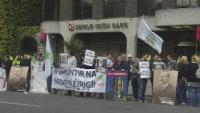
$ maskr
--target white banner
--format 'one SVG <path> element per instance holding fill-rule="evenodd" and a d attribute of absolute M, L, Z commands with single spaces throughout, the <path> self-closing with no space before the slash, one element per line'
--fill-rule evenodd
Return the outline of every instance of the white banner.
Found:
<path fill-rule="evenodd" d="M 83 64 L 87 65 L 88 66 L 92 66 L 94 61 L 95 53 L 95 52 L 90 50 L 86 50 L 85 52 L 85 56 Z"/>
<path fill-rule="evenodd" d="M 150 74 L 151 75 L 149 62 L 139 62 L 140 76 L 140 78 L 150 78 Z"/>
<path fill-rule="evenodd" d="M 0 92 L 2 90 L 6 90 L 6 74 L 5 70 L 6 69 L 0 68 Z"/>
<path fill-rule="evenodd" d="M 52 83 L 52 88 L 66 90 L 71 90 L 83 92 L 92 92 L 101 93 L 105 93 L 105 88 L 106 74 L 104 73 L 97 72 L 97 74 L 95 69 L 90 69 L 72 68 L 65 68 L 63 69 L 55 69 L 53 70 Z"/>
<path fill-rule="evenodd" d="M 36 93 L 47 93 L 47 82 L 45 74 L 45 71 L 43 69 L 44 62 L 37 61 L 30 63 L 32 64 L 31 68 L 32 67 L 31 73 L 32 77 L 31 82 L 31 92 Z"/>
<path fill-rule="evenodd" d="M 159 53 L 161 53 L 162 49 L 162 45 L 163 41 L 161 37 L 160 37 L 156 34 L 153 32 L 152 31 L 147 24 L 143 18 L 142 17 L 140 24 L 138 32 L 138 38 L 139 38 L 149 45 Z"/>

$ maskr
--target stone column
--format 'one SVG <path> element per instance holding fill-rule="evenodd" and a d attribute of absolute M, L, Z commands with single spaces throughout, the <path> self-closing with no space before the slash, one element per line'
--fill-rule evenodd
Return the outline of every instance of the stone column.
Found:
<path fill-rule="evenodd" d="M 138 23 L 137 20 L 138 22 L 137 18 L 132 18 L 131 21 L 128 26 L 128 30 L 125 32 L 124 33 L 126 37 L 127 41 L 127 54 L 132 54 L 133 56 L 137 56 L 137 37 L 136 37 L 138 29 L 137 24 Z"/>

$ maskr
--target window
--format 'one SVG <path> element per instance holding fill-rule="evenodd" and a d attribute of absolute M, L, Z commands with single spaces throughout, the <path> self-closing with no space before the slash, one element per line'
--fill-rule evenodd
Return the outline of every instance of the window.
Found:
<path fill-rule="evenodd" d="M 154 5 L 154 1 L 156 4 L 157 1 L 161 1 L 159 0 L 139 0 L 137 1 L 138 7 L 138 16 L 146 15 L 151 16 L 149 15 L 154 15 L 156 5 L 155 7 Z"/>
<path fill-rule="evenodd" d="M 200 0 L 177 0 L 177 7 L 182 7 L 180 8 L 189 7 L 199 7 L 200 5 Z"/>
<path fill-rule="evenodd" d="M 125 16 L 125 0 L 104 0 L 104 9 L 103 10 L 104 18 L 113 17 L 120 17 Z"/>
<path fill-rule="evenodd" d="M 93 4 L 93 0 L 73 0 L 73 18 L 76 19 L 80 19 L 91 18 L 92 16 L 92 10 Z"/>
<path fill-rule="evenodd" d="M 44 3 L 43 6 L 44 4 L 43 9 L 44 7 L 43 12 L 44 10 L 43 15 L 43 20 L 58 20 L 59 18 L 59 2 L 60 4 L 59 0 L 44 0 L 43 3 Z"/>

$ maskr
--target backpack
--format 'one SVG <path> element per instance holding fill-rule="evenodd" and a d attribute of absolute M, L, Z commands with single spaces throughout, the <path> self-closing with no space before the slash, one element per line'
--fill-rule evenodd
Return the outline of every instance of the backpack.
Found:
<path fill-rule="evenodd" d="M 199 67 L 196 72 L 196 76 L 199 80 L 200 78 L 200 65 L 199 63 Z"/>

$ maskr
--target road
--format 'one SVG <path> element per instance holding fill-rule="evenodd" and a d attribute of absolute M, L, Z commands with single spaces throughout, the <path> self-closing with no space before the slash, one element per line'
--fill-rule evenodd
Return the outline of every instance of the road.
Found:
<path fill-rule="evenodd" d="M 184 106 L 175 106 L 161 105 L 149 103 L 140 103 L 131 101 L 125 102 L 113 101 L 109 101 L 101 99 L 90 98 L 82 97 L 71 96 L 59 95 L 37 94 L 25 94 L 18 92 L 9 92 L 5 91 L 7 92 L 0 92 L 0 113 L 200 113 L 200 106 L 199 108 Z"/>

